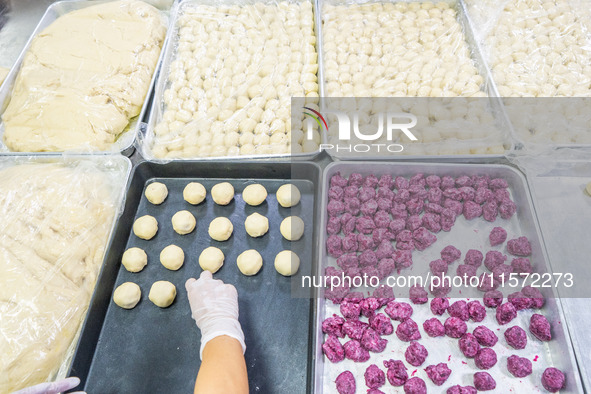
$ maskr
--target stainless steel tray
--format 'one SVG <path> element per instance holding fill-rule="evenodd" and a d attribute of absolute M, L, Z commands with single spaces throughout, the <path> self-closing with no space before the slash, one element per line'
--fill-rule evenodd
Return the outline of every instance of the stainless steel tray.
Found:
<path fill-rule="evenodd" d="M 440 155 L 407 155 L 403 154 L 385 155 L 378 154 L 366 155 L 344 155 L 337 152 L 326 151 L 333 158 L 339 160 L 435 160 L 470 162 L 480 160 L 492 160 L 504 157 L 506 153 L 513 151 L 515 147 L 512 127 L 498 93 L 491 71 L 483 56 L 483 52 L 474 32 L 473 24 L 466 10 L 464 0 L 443 0 L 449 4 L 453 5 L 457 12 L 457 19 L 463 31 L 465 40 L 479 74 L 484 78 L 485 92 L 489 95 L 490 107 L 498 128 L 505 133 L 504 143 L 506 148 L 505 153 L 501 154 Z M 323 3 L 338 4 L 364 4 L 368 1 L 358 0 L 316 0 L 318 4 L 316 13 L 317 23 L 317 43 L 319 59 L 319 88 L 321 99 L 320 105 L 321 111 L 325 106 L 325 102 L 322 98 L 328 94 L 325 89 L 326 82 L 324 78 L 324 61 L 322 23 Z M 417 2 L 417 0 L 394 0 L 394 2 Z M 323 140 L 328 141 L 325 129 Z"/>
<path fill-rule="evenodd" d="M 345 163 L 331 163 L 324 171 L 321 228 L 325 229 L 327 220 L 328 185 L 331 177 L 338 171 L 345 177 L 352 173 L 400 176 L 411 176 L 418 173 L 452 176 L 486 174 L 492 177 L 503 177 L 509 184 L 509 189 L 518 208 L 517 214 L 510 220 L 499 220 L 493 223 L 482 221 L 467 222 L 462 216 L 458 218 L 452 231 L 444 234 L 438 233 L 438 242 L 423 252 L 414 251 L 413 255 L 414 263 L 410 273 L 420 275 L 429 271 L 427 262 L 439 258 L 439 252 L 445 245 L 452 244 L 460 248 L 463 257 L 468 247 L 485 251 L 490 249 L 487 238 L 491 228 L 500 224 L 509 232 L 509 239 L 522 235 L 528 236 L 532 245 L 534 266 L 552 272 L 549 264 L 525 178 L 522 173 L 507 165 L 404 163 L 377 163 L 365 162 Z M 546 392 L 541 388 L 540 379 L 541 373 L 546 367 L 554 366 L 562 370 L 567 376 L 567 386 L 561 393 L 584 393 L 560 301 L 553 291 L 545 293 L 546 303 L 541 313 L 547 316 L 552 326 L 553 340 L 543 343 L 529 336 L 528 347 L 517 354 L 536 360 L 533 374 L 523 379 L 516 379 L 506 372 L 506 356 L 517 353 L 505 344 L 501 333 L 497 333 L 500 341 L 494 348 L 499 357 L 499 362 L 490 371 L 497 382 L 497 389 L 490 393 L 523 392 Z M 390 341 L 385 351 L 379 354 L 372 353 L 372 357 L 368 363 L 361 364 L 363 369 L 348 360 L 337 364 L 326 362 L 321 349 L 323 334 L 319 331 L 323 320 L 338 309 L 329 301 L 325 301 L 321 294 L 317 302 L 317 321 L 315 390 L 319 393 L 326 392 L 326 388 L 333 388 L 334 380 L 339 372 L 349 369 L 356 371 L 358 387 L 363 387 L 363 372 L 368 365 L 384 358 L 403 359 L 406 346 L 393 335 L 384 337 Z M 431 384 L 422 371 L 423 366 L 446 361 L 453 372 L 444 387 L 456 384 L 472 385 L 472 373 L 479 370 L 460 363 L 466 359 L 460 352 L 455 340 L 429 337 L 424 334 L 420 342 L 426 342 L 430 355 L 416 374 Z M 317 275 L 323 275 L 325 267 L 334 265 L 334 258 L 327 256 L 325 245 L 326 233 L 322 230 L 320 234 L 320 262 Z M 413 305 L 414 317 L 418 316 L 417 323 L 422 322 L 427 316 L 433 317 L 427 305 Z M 492 311 L 487 308 L 487 319 L 482 323 L 468 322 L 469 330 L 481 324 L 497 327 Z M 526 327 L 532 311 L 521 311 L 514 322 L 519 322 L 522 327 Z"/>
<path fill-rule="evenodd" d="M 96 1 L 88 0 L 64 0 L 55 2 L 48 7 L 9 72 L 4 82 L 0 87 L 0 114 L 4 112 L 10 101 L 11 93 L 25 55 L 35 37 L 57 19 L 61 16 L 73 11 L 85 8 L 94 5 L 109 2 L 109 0 L 100 0 Z M 151 80 L 140 114 L 136 117 L 132 119 L 124 131 L 113 145 L 111 149 L 107 151 L 73 152 L 75 154 L 111 154 L 117 152 L 129 156 L 134 152 L 133 144 L 140 129 L 141 123 L 151 99 L 156 73 L 154 73 Z M 4 132 L 4 126 L 0 119 L 0 152 L 10 152 L 1 140 Z M 61 155 L 64 152 L 41 152 L 45 154 Z M 168 20 L 168 11 L 161 11 L 162 17 Z M 25 154 L 34 155 L 40 154 L 37 152 L 24 152 Z M 162 50 L 156 68 L 157 69 L 162 57 Z"/>
<path fill-rule="evenodd" d="M 199 157 L 164 159 L 155 158 L 150 147 L 154 137 L 154 128 L 162 117 L 164 92 L 168 79 L 170 65 L 174 58 L 179 36 L 178 31 L 178 21 L 186 8 L 196 5 L 222 5 L 245 4 L 253 4 L 255 0 L 250 0 L 245 3 L 235 0 L 223 0 L 219 1 L 209 0 L 187 0 L 176 3 L 171 11 L 171 20 L 165 44 L 162 52 L 163 56 L 156 71 L 156 80 L 154 90 L 154 99 L 147 115 L 147 122 L 140 134 L 137 146 L 143 157 L 148 161 L 164 163 L 164 162 L 177 161 L 198 160 L 203 161 L 220 160 L 279 159 L 290 159 L 301 160 L 312 159 L 317 156 L 320 152 L 293 154 L 247 155 L 235 156 Z M 319 95 L 322 96 L 320 77 L 321 73 L 317 15 L 318 11 L 316 0 L 311 0 L 314 11 L 315 29 L 317 37 L 316 44 L 316 50 L 318 54 L 319 69 L 318 73 Z M 326 142 L 323 134 L 321 143 Z"/>

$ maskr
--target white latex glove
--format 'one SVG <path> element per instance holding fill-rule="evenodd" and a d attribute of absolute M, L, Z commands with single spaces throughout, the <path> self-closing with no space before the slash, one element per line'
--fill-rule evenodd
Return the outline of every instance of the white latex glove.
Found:
<path fill-rule="evenodd" d="M 80 383 L 80 379 L 76 377 L 70 377 L 55 382 L 47 383 L 42 383 L 37 385 L 22 389 L 13 393 L 14 394 L 57 394 L 71 389 L 77 387 Z M 79 393 L 85 393 L 83 392 L 76 392 Z"/>
<path fill-rule="evenodd" d="M 203 350 L 207 342 L 218 336 L 227 335 L 239 341 L 242 347 L 243 353 L 246 349 L 243 332 L 238 319 L 239 315 L 238 300 L 237 292 L 234 286 L 230 284 L 225 284 L 220 280 L 214 280 L 210 271 L 203 271 L 198 281 L 191 277 L 186 283 L 186 289 L 193 317 L 201 331 L 201 339 L 200 358 L 202 358 Z"/>

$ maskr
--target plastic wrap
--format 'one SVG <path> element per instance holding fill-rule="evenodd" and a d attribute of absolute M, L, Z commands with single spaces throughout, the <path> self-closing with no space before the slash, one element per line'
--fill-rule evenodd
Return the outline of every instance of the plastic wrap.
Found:
<path fill-rule="evenodd" d="M 63 15 L 42 31 L 33 39 L 23 60 L 11 93 L 10 102 L 2 115 L 3 142 L 9 150 L 27 152 L 77 150 L 112 150 L 116 141 L 127 128 L 131 119 L 139 115 L 154 72 L 166 31 L 164 21 L 157 9 L 139 1 L 125 0 L 89 6 Z"/>
<path fill-rule="evenodd" d="M 152 111 L 145 140 L 143 144 L 145 156 L 158 159 L 218 157 L 245 155 L 262 155 L 313 152 L 318 150 L 319 139 L 314 143 L 301 144 L 291 139 L 290 105 L 292 96 L 305 96 L 314 101 L 318 99 L 318 58 L 315 45 L 313 6 L 309 0 L 299 1 L 270 1 L 241 4 L 184 2 L 179 8 L 174 30 L 161 71 L 161 78 L 156 88 L 156 101 Z"/>
<path fill-rule="evenodd" d="M 38 160 L 5 158 L 0 161 L 0 215 L 3 225 L 0 231 L 0 351 L 0 393 L 6 393 L 55 378 L 58 369 L 64 370 L 72 351 L 72 344 L 84 317 L 102 261 L 108 238 L 121 203 L 123 188 L 129 169 L 129 161 L 123 158 L 94 160 L 69 160 L 43 164 Z"/>
<path fill-rule="evenodd" d="M 5 79 L 9 71 L 10 70 L 2 67 L 0 67 L 0 86 L 1 86 Z"/>

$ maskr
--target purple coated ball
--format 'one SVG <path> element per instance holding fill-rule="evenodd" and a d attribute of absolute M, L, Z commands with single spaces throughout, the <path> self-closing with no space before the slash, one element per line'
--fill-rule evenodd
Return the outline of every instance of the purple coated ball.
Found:
<path fill-rule="evenodd" d="M 424 346 L 414 340 L 405 351 L 405 358 L 408 363 L 413 366 L 418 367 L 423 364 L 426 359 L 428 355 L 428 352 Z"/>
<path fill-rule="evenodd" d="M 518 326 L 514 326 L 509 328 L 505 331 L 504 336 L 508 345 L 509 345 L 515 349 L 520 350 L 525 348 L 527 344 L 527 335 L 524 329 Z"/>
<path fill-rule="evenodd" d="M 426 333 L 431 337 L 436 337 L 443 336 L 445 333 L 445 329 L 442 323 L 436 318 L 432 318 L 427 320 L 423 323 L 423 328 Z"/>
<path fill-rule="evenodd" d="M 336 379 L 335 384 L 336 382 L 336 388 L 339 394 L 355 394 L 356 390 L 356 384 L 355 379 L 353 375 L 350 371 L 345 371 L 340 374 Z"/>

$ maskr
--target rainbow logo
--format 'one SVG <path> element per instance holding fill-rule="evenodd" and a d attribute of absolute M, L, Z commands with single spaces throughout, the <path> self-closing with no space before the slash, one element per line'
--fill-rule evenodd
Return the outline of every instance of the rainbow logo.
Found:
<path fill-rule="evenodd" d="M 310 117 L 316 121 L 319 126 L 320 130 L 324 127 L 327 132 L 328 130 L 328 126 L 326 121 L 324 117 L 317 111 L 313 109 L 308 107 L 304 107 L 304 110 L 305 109 L 312 112 L 312 113 L 308 112 L 304 112 L 304 114 Z"/>

